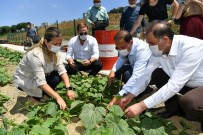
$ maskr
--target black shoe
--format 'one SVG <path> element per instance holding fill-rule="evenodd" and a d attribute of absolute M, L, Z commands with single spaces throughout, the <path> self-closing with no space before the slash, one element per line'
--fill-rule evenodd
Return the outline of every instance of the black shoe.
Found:
<path fill-rule="evenodd" d="M 179 113 L 175 112 L 164 111 L 162 112 L 157 113 L 157 116 L 164 118 L 169 118 L 175 115 L 179 115 L 177 114 Z"/>
<path fill-rule="evenodd" d="M 201 124 L 201 129 L 203 133 L 203 121 Z"/>

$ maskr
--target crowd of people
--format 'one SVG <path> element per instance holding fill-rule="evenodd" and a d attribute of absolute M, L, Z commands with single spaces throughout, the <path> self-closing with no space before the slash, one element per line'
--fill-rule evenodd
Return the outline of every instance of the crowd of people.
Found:
<path fill-rule="evenodd" d="M 108 85 L 111 85 L 113 80 L 122 78 L 124 84 L 118 95 L 123 96 L 120 100 L 112 99 L 109 105 L 117 104 L 124 110 L 127 117 L 136 117 L 146 110 L 152 108 L 161 103 L 165 103 L 165 111 L 156 114 L 165 118 L 175 115 L 180 115 L 190 120 L 198 121 L 203 123 L 203 31 L 203 0 L 186 0 L 180 3 L 175 0 L 146 0 L 144 1 L 128 0 L 129 6 L 125 7 L 121 16 L 120 25 L 120 29 L 114 36 L 114 42 L 118 51 L 118 59 L 112 68 L 108 76 Z M 95 76 L 102 68 L 102 63 L 99 59 L 99 49 L 97 41 L 95 37 L 95 30 L 105 30 L 108 25 L 109 19 L 107 11 L 101 4 L 101 0 L 93 0 L 93 6 L 88 9 L 86 20 L 91 25 L 92 31 L 92 36 L 88 34 L 88 25 L 84 22 L 77 24 L 77 35 L 71 38 L 69 42 L 66 57 L 68 64 L 64 66 L 59 52 L 62 41 L 62 36 L 58 28 L 52 27 L 46 29 L 44 36 L 38 44 L 29 49 L 24 57 L 19 64 L 14 75 L 14 82 L 17 88 L 27 92 L 31 101 L 39 101 L 45 96 L 54 97 L 62 110 L 66 109 L 66 104 L 59 94 L 54 91 L 57 85 L 63 80 L 67 89 L 67 95 L 69 99 L 75 99 L 74 89 L 70 85 L 69 79 L 68 75 L 76 74 L 79 71 L 86 71 L 91 75 Z M 149 84 L 157 85 L 158 90 L 149 97 L 130 106 L 127 105 L 142 93 L 144 94 Z M 176 35 L 170 25 L 173 21 L 177 23 L 179 19 L 180 35 Z M 145 29 L 146 35 L 146 41 L 140 40 L 139 36 L 141 29 Z M 171 15 L 170 19 L 167 11 L 168 4 L 172 6 Z M 146 13 L 148 20 L 146 21 L 144 16 Z"/>

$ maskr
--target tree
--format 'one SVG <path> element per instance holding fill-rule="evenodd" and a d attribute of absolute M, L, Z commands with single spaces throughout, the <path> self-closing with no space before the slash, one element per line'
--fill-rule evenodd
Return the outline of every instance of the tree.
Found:
<path fill-rule="evenodd" d="M 124 8 L 125 7 L 120 7 L 116 8 L 113 8 L 113 9 L 108 12 L 110 13 L 122 13 Z"/>
<path fill-rule="evenodd" d="M 10 27 L 8 26 L 2 26 L 1 28 L 0 26 L 1 31 L 0 35 L 3 35 L 9 33 L 10 29 Z"/>

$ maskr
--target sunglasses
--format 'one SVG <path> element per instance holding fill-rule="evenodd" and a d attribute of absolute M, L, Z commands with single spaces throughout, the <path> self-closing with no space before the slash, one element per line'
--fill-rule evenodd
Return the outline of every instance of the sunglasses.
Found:
<path fill-rule="evenodd" d="M 80 36 L 85 35 L 87 35 L 87 32 L 82 32 L 81 31 Z"/>

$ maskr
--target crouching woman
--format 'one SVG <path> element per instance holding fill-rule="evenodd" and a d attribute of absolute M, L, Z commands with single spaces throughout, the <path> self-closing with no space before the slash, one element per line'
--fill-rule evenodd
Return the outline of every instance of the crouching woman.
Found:
<path fill-rule="evenodd" d="M 67 95 L 70 99 L 74 99 L 76 94 L 72 91 L 74 90 L 69 90 L 70 86 L 69 78 L 67 74 L 60 55 L 58 53 L 60 49 L 62 41 L 62 36 L 57 28 L 53 27 L 49 27 L 45 32 L 44 38 L 38 43 L 38 45 L 33 47 L 29 50 L 27 52 L 17 67 L 14 76 L 14 84 L 20 89 L 24 91 L 29 95 L 30 99 L 38 101 L 45 95 L 47 95 L 55 99 L 57 102 L 60 108 L 64 110 L 66 107 L 66 103 L 58 93 L 54 91 L 57 85 L 63 80 L 67 89 L 68 89 L 67 94 Z"/>

